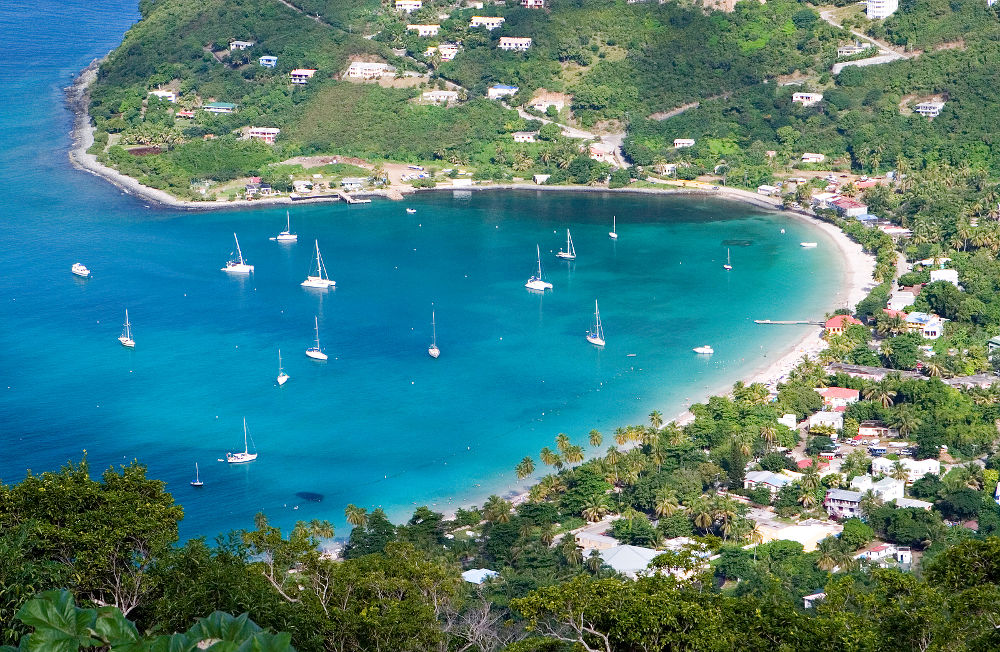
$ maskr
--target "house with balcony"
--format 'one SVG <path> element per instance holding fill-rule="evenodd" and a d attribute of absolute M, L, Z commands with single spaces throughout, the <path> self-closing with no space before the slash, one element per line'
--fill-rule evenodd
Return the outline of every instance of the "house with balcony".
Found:
<path fill-rule="evenodd" d="M 458 91 L 448 90 L 434 90 L 423 92 L 421 97 L 423 101 L 437 103 L 446 104 L 450 102 L 457 102 L 459 95 Z"/>
<path fill-rule="evenodd" d="M 303 85 L 307 84 L 309 80 L 313 77 L 317 70 L 313 69 L 295 69 L 290 72 L 289 76 L 292 84 Z"/>
<path fill-rule="evenodd" d="M 148 92 L 148 94 L 171 103 L 175 103 L 177 99 L 177 95 L 175 92 L 167 90 L 156 90 Z"/>
<path fill-rule="evenodd" d="M 911 483 L 927 474 L 941 475 L 941 466 L 940 461 L 935 459 L 915 460 L 908 458 L 901 458 L 899 461 L 907 471 L 908 477 L 908 482 Z M 893 460 L 883 457 L 877 457 L 872 459 L 871 466 L 871 473 L 875 475 L 890 475 L 895 467 L 896 460 Z"/>
<path fill-rule="evenodd" d="M 274 144 L 276 138 L 280 133 L 280 129 L 269 127 L 249 127 L 247 134 L 247 138 L 259 140 L 268 144 Z"/>
<path fill-rule="evenodd" d="M 229 42 L 229 47 L 230 51 L 242 51 L 253 47 L 255 43 L 252 41 L 234 40 Z"/>
<path fill-rule="evenodd" d="M 822 93 L 801 92 L 797 92 L 792 94 L 792 102 L 801 104 L 804 107 L 812 106 L 822 101 L 823 97 Z"/>
<path fill-rule="evenodd" d="M 833 410 L 833 411 L 846 409 L 848 405 L 855 403 L 859 400 L 860 396 L 859 390 L 837 387 L 827 387 L 823 388 L 817 388 L 814 390 L 822 396 L 824 409 Z"/>
<path fill-rule="evenodd" d="M 538 132 L 519 131 L 512 134 L 513 142 L 518 143 L 532 143 L 537 142 L 537 136 Z"/>
<path fill-rule="evenodd" d="M 884 502 L 888 502 L 902 498 L 904 494 L 904 482 L 890 477 L 885 477 L 879 480 L 875 480 L 872 476 L 868 475 L 854 477 L 851 482 L 851 490 L 864 493 L 870 490 Z"/>
<path fill-rule="evenodd" d="M 211 102 L 203 105 L 202 109 L 211 113 L 224 114 L 230 114 L 235 112 L 236 108 L 236 104 L 221 102 Z"/>
<path fill-rule="evenodd" d="M 906 318 L 906 324 L 909 331 L 918 333 L 925 339 L 939 339 L 943 333 L 945 320 L 938 315 L 921 312 L 910 312 Z"/>
<path fill-rule="evenodd" d="M 836 315 L 825 322 L 824 327 L 826 336 L 842 335 L 850 325 L 862 325 L 862 322 L 850 315 Z"/>
<path fill-rule="evenodd" d="M 488 99 L 494 100 L 513 95 L 517 93 L 519 89 L 517 86 L 514 86 L 502 84 L 496 84 L 488 89 L 487 94 Z"/>
<path fill-rule="evenodd" d="M 408 14 L 421 9 L 422 7 L 422 0 L 395 0 L 394 6 L 397 11 L 401 11 Z"/>
<path fill-rule="evenodd" d="M 373 80 L 395 73 L 395 67 L 386 63 L 354 61 L 350 64 L 345 74 L 345 77 L 354 79 Z"/>
<path fill-rule="evenodd" d="M 271 55 L 266 55 L 259 58 L 259 66 L 267 68 L 275 68 L 279 59 L 275 56 Z"/>
<path fill-rule="evenodd" d="M 894 438 L 899 436 L 899 431 L 878 420 L 866 420 L 860 422 L 858 433 L 860 437 L 869 439 L 872 438 L 879 439 Z"/>
<path fill-rule="evenodd" d="M 408 24 L 406 28 L 409 31 L 416 31 L 419 37 L 430 37 L 435 36 L 439 33 L 440 25 L 436 24 Z"/>
<path fill-rule="evenodd" d="M 470 28 L 484 27 L 486 29 L 491 31 L 503 25 L 505 21 L 505 17 L 485 16 L 472 16 L 470 23 Z"/>
<path fill-rule="evenodd" d="M 824 500 L 823 505 L 827 512 L 831 517 L 839 520 L 859 516 L 860 512 L 860 503 L 863 493 L 856 491 L 852 491 L 841 489 L 831 489 L 827 491 Z"/>
<path fill-rule="evenodd" d="M 790 484 L 794 481 L 788 476 L 767 471 L 750 471 L 745 474 L 744 485 L 744 489 L 753 489 L 759 487 L 766 487 L 774 496 L 785 486 Z"/>
<path fill-rule="evenodd" d="M 537 9 L 544 8 L 544 0 L 521 0 L 520 4 L 523 7 L 531 9 Z"/>
<path fill-rule="evenodd" d="M 437 50 L 442 61 L 452 61 L 460 50 L 460 46 L 455 43 L 443 43 L 438 46 Z"/>
<path fill-rule="evenodd" d="M 918 103 L 914 108 L 914 111 L 922 116 L 931 118 L 939 116 L 945 104 L 943 101 L 927 101 Z"/>
<path fill-rule="evenodd" d="M 869 20 L 880 20 L 886 18 L 894 13 L 898 8 L 898 0 L 866 0 L 866 15 Z"/>
<path fill-rule="evenodd" d="M 498 44 L 498 48 L 507 51 L 527 51 L 531 46 L 532 42 L 532 38 L 528 37 L 500 37 Z"/>
<path fill-rule="evenodd" d="M 684 138 L 678 138 L 673 140 L 673 147 L 676 149 L 685 148 L 694 146 L 696 141 L 694 139 Z"/>

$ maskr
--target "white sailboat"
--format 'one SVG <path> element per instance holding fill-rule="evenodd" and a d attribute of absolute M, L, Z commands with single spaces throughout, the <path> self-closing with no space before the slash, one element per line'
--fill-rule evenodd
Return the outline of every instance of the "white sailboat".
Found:
<path fill-rule="evenodd" d="M 730 255 L 730 250 L 731 249 L 727 248 L 727 263 L 723 266 L 725 270 L 729 271 L 733 269 L 731 264 Z"/>
<path fill-rule="evenodd" d="M 297 234 L 290 232 L 290 215 L 288 211 L 286 211 L 286 229 L 278 234 L 277 236 L 270 239 L 280 242 L 297 242 Z"/>
<path fill-rule="evenodd" d="M 86 266 L 81 263 L 77 262 L 72 265 L 71 270 L 73 274 L 83 278 L 88 278 L 91 276 L 91 272 Z"/>
<path fill-rule="evenodd" d="M 243 421 L 244 431 L 244 436 L 245 448 L 243 452 L 232 453 L 228 452 L 226 454 L 226 461 L 229 463 L 245 463 L 253 461 L 257 458 L 258 454 L 256 452 L 252 453 L 249 453 L 247 440 L 248 436 L 245 417 Z"/>
<path fill-rule="evenodd" d="M 714 349 L 708 345 L 703 345 L 693 349 L 694 353 L 710 355 L 714 353 Z"/>
<path fill-rule="evenodd" d="M 595 302 L 595 321 L 593 327 L 587 332 L 587 341 L 598 346 L 604 346 L 605 344 L 604 334 L 599 312 L 597 299 Z"/>
<path fill-rule="evenodd" d="M 234 232 L 234 238 L 236 245 L 236 258 L 231 260 L 227 261 L 226 266 L 220 270 L 228 273 L 245 274 L 251 274 L 254 270 L 254 266 L 247 264 L 243 258 L 236 234 Z"/>
<path fill-rule="evenodd" d="M 567 229 L 567 243 L 565 251 L 561 250 L 557 253 L 557 257 L 568 260 L 574 260 L 576 257 L 575 249 L 569 229 Z"/>
<path fill-rule="evenodd" d="M 302 287 L 322 289 L 326 289 L 335 286 L 335 281 L 330 279 L 322 259 L 318 245 L 318 240 L 316 240 L 315 274 L 313 274 L 313 269 L 311 269 L 306 280 L 301 283 Z"/>
<path fill-rule="evenodd" d="M 276 379 L 277 385 L 281 386 L 289 380 L 290 376 L 284 372 L 282 365 L 281 353 L 279 348 L 278 352 L 279 362 L 279 372 Z"/>
<path fill-rule="evenodd" d="M 200 475 L 197 462 L 196 463 L 196 479 L 189 484 L 194 487 L 200 487 L 205 484 L 200 480 Z"/>
<path fill-rule="evenodd" d="M 537 272 L 525 283 L 525 287 L 532 290 L 541 291 L 554 288 L 552 284 L 543 280 L 540 258 L 540 247 L 536 244 L 537 262 Z"/>
<path fill-rule="evenodd" d="M 121 335 L 118 339 L 122 345 L 128 348 L 134 348 L 135 344 L 131 330 L 131 325 L 129 321 L 127 309 L 125 311 L 125 322 L 123 326 L 123 331 Z"/>
<path fill-rule="evenodd" d="M 432 309 L 432 342 L 428 349 L 428 353 L 432 358 L 437 359 L 440 354 L 440 350 L 436 343 L 436 327 L 435 314 Z"/>
<path fill-rule="evenodd" d="M 616 218 L 617 217 L 613 216 L 613 227 L 611 232 L 609 232 L 609 237 L 612 239 L 617 239 L 618 235 L 616 231 Z"/>
<path fill-rule="evenodd" d="M 311 347 L 306 350 L 306 355 L 311 358 L 318 360 L 324 361 L 328 359 L 328 355 L 324 353 L 320 347 L 320 344 L 318 330 L 318 317 L 316 317 L 315 322 L 316 342 L 315 346 Z"/>

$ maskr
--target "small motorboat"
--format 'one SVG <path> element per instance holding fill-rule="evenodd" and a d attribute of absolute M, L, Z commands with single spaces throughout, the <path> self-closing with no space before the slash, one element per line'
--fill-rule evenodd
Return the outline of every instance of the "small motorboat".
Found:
<path fill-rule="evenodd" d="M 409 214 L 414 214 L 418 211 L 416 209 L 412 208 L 406 208 L 406 212 Z"/>
<path fill-rule="evenodd" d="M 800 246 L 804 248 L 815 248 L 819 245 L 815 242 L 802 242 L 801 241 Z"/>
<path fill-rule="evenodd" d="M 91 276 L 91 272 L 86 266 L 81 263 L 77 262 L 72 265 L 71 270 L 74 275 L 84 278 L 88 278 Z"/>
<path fill-rule="evenodd" d="M 707 345 L 697 347 L 692 350 L 698 354 L 713 354 L 714 350 L 711 346 Z"/>

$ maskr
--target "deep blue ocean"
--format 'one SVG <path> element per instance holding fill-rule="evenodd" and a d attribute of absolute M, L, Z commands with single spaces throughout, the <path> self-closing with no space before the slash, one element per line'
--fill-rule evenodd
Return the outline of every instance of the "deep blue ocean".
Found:
<path fill-rule="evenodd" d="M 591 427 L 607 433 L 659 409 L 668 417 L 764 363 L 797 334 L 788 328 L 754 326 L 753 318 L 819 319 L 842 272 L 832 241 L 809 225 L 743 205 L 698 198 L 533 192 L 431 193 L 401 203 L 295 206 L 290 217 L 301 242 L 287 246 L 268 240 L 284 226 L 285 208 L 191 214 L 151 206 L 68 164 L 70 120 L 61 91 L 88 62 L 112 49 L 138 14 L 132 0 L 0 3 L 0 27 L 7 55 L 0 61 L 0 296 L 0 480 L 13 482 L 88 454 L 94 472 L 138 458 L 186 508 L 182 536 L 209 535 L 251 525 L 260 509 L 285 528 L 298 519 L 330 518 L 344 535 L 344 505 L 383 506 L 395 518 L 405 517 L 417 503 L 444 510 L 516 487 L 512 466 L 565 432 L 582 445 Z M 336 288 L 326 294 L 301 288 L 317 237 Z M 234 230 L 256 274 L 239 280 L 220 271 L 231 251 Z M 232 466 L 216 460 L 241 447 L 244 417 L 260 456 L 252 465 Z M 536 243 L 553 290 L 539 297 L 522 287 L 534 268 Z M 584 340 L 598 298 L 608 344 L 600 351 Z M 303 355 L 312 342 L 314 315 L 330 361 L 318 364 Z M 571 227 L 579 259 L 571 264 L 554 258 Z M 128 308 L 137 348 L 126 351 L 117 341 Z M 437 313 L 439 360 L 428 358 L 431 303 Z M 291 380 L 281 389 L 275 383 L 279 347 Z M 733 272 L 723 271 L 727 240 L 748 240 L 747 246 L 732 246 Z M 71 276 L 69 266 L 80 260 L 94 271 L 89 281 Z M 701 343 L 716 347 L 711 358 L 691 353 Z M 205 487 L 189 487 L 197 461 Z M 612 215 L 618 215 L 618 242 L 608 239 Z M 798 247 L 802 239 L 821 243 L 814 251 Z"/>

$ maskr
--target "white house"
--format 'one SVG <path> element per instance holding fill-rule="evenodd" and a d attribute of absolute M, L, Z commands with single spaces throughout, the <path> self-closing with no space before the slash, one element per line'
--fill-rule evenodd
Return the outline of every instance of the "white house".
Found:
<path fill-rule="evenodd" d="M 294 69 L 289 74 L 292 84 L 305 85 L 313 76 L 318 71 L 314 69 Z"/>
<path fill-rule="evenodd" d="M 893 292 L 890 296 L 887 306 L 889 310 L 897 311 L 901 311 L 907 306 L 913 305 L 915 299 L 915 295 L 909 291 L 898 290 Z"/>
<path fill-rule="evenodd" d="M 805 609 L 809 609 L 813 607 L 815 603 L 822 600 L 826 598 L 827 594 L 823 592 L 803 596 L 803 605 Z"/>
<path fill-rule="evenodd" d="M 497 84 L 489 88 L 487 94 L 488 99 L 493 100 L 508 96 L 511 96 L 517 93 L 519 89 L 515 86 L 501 84 Z"/>
<path fill-rule="evenodd" d="M 831 517 L 839 519 L 844 518 L 850 518 L 858 515 L 860 511 L 859 507 L 862 494 L 861 492 L 838 489 L 831 489 L 826 492 L 823 504 L 827 512 Z"/>
<path fill-rule="evenodd" d="M 921 312 L 912 312 L 907 314 L 906 321 L 908 330 L 915 332 L 919 332 L 924 339 L 939 339 L 943 333 L 944 323 L 945 320 L 937 315 Z"/>
<path fill-rule="evenodd" d="M 945 281 L 959 287 L 958 278 L 958 271 L 953 269 L 939 269 L 930 271 L 930 282 Z"/>
<path fill-rule="evenodd" d="M 916 460 L 908 458 L 903 458 L 899 460 L 907 471 L 910 483 L 928 474 L 940 475 L 941 467 L 940 462 L 934 459 Z M 884 457 L 877 457 L 872 459 L 871 473 L 876 475 L 881 474 L 886 475 L 890 474 L 894 468 L 895 461 Z"/>
<path fill-rule="evenodd" d="M 357 177 L 344 177 L 340 182 L 341 187 L 348 191 L 353 190 L 358 190 L 362 188 L 368 180 L 367 178 Z"/>
<path fill-rule="evenodd" d="M 939 101 L 927 101 L 919 103 L 914 107 L 914 111 L 919 114 L 926 117 L 937 117 L 946 103 Z"/>
<path fill-rule="evenodd" d="M 867 205 L 852 198 L 848 197 L 839 197 L 832 202 L 832 204 L 840 215 L 846 217 L 858 217 L 867 213 L 868 209 Z"/>
<path fill-rule="evenodd" d="M 797 92 L 792 94 L 792 103 L 799 103 L 803 106 L 806 107 L 814 105 L 823 100 L 823 94 L 819 93 Z"/>
<path fill-rule="evenodd" d="M 501 26 L 505 21 L 505 17 L 476 16 L 472 16 L 470 23 L 470 28 L 483 27 L 488 30 L 492 30 Z"/>
<path fill-rule="evenodd" d="M 278 59 L 276 56 L 270 55 L 264 55 L 259 58 L 259 65 L 266 68 L 272 68 L 276 67 Z"/>
<path fill-rule="evenodd" d="M 350 64 L 346 72 L 346 77 L 351 78 L 364 79 L 368 80 L 381 78 L 381 77 L 395 72 L 395 67 L 385 63 L 364 62 L 356 61 Z"/>
<path fill-rule="evenodd" d="M 537 185 L 543 185 L 547 182 L 551 175 L 549 174 L 534 174 L 533 177 L 533 182 Z"/>
<path fill-rule="evenodd" d="M 895 12 L 898 7 L 898 0 L 866 0 L 866 15 L 869 20 L 877 20 L 886 18 Z"/>
<path fill-rule="evenodd" d="M 223 114 L 230 114 L 235 112 L 236 108 L 236 104 L 221 102 L 211 102 L 206 104 L 201 108 L 204 110 L 212 113 Z"/>
<path fill-rule="evenodd" d="M 787 413 L 777 420 L 780 425 L 784 425 L 790 429 L 794 430 L 797 424 L 796 417 L 795 413 Z"/>
<path fill-rule="evenodd" d="M 463 572 L 461 575 L 464 581 L 475 584 L 481 584 L 487 580 L 499 576 L 499 572 L 489 569 L 471 569 Z"/>
<path fill-rule="evenodd" d="M 875 420 L 860 421 L 858 433 L 862 438 L 873 438 L 878 439 L 899 437 L 899 431 L 886 425 L 884 422 Z"/>
<path fill-rule="evenodd" d="M 150 92 L 147 94 L 155 96 L 161 99 L 172 103 L 176 102 L 177 96 L 175 92 L 166 90 L 155 90 Z"/>
<path fill-rule="evenodd" d="M 513 140 L 516 143 L 532 143 L 536 142 L 536 137 L 538 132 L 519 131 L 512 134 Z"/>
<path fill-rule="evenodd" d="M 422 8 L 422 0 L 395 0 L 395 9 L 398 11 L 402 11 L 408 14 L 414 11 L 416 11 Z"/>
<path fill-rule="evenodd" d="M 758 487 L 766 487 L 772 494 L 776 494 L 782 488 L 787 485 L 792 483 L 792 479 L 787 476 L 766 471 L 752 471 L 745 474 L 744 485 L 744 489 L 752 489 Z"/>
<path fill-rule="evenodd" d="M 686 138 L 678 138 L 673 140 L 673 147 L 676 149 L 682 148 L 691 147 L 695 145 L 695 140 Z"/>
<path fill-rule="evenodd" d="M 866 50 L 873 46 L 869 45 L 862 45 L 858 42 L 854 42 L 856 43 L 838 47 L 837 52 L 837 56 L 840 57 L 852 56 Z"/>
<path fill-rule="evenodd" d="M 827 387 L 825 388 L 815 388 L 815 390 L 823 399 L 824 408 L 834 410 L 846 408 L 849 405 L 855 403 L 859 400 L 860 394 L 859 390 L 839 387 Z"/>
<path fill-rule="evenodd" d="M 245 50 L 254 46 L 254 42 L 250 41 L 234 40 L 229 43 L 229 47 L 230 51 L 240 50 L 241 51 Z"/>
<path fill-rule="evenodd" d="M 821 411 L 811 415 L 808 419 L 808 427 L 811 429 L 817 426 L 829 427 L 842 431 L 844 414 L 841 412 L 825 411 Z"/>
<path fill-rule="evenodd" d="M 757 194 L 767 196 L 771 196 L 776 194 L 780 191 L 777 187 L 770 185 L 763 184 L 757 187 Z"/>
<path fill-rule="evenodd" d="M 444 43 L 439 45 L 437 49 L 442 61 L 450 61 L 454 59 L 460 49 L 459 45 L 455 43 Z"/>
<path fill-rule="evenodd" d="M 544 8 L 544 0 L 521 0 L 521 6 L 527 8 Z"/>
<path fill-rule="evenodd" d="M 250 127 L 247 133 L 248 138 L 260 140 L 268 144 L 274 144 L 277 135 L 280 134 L 280 129 L 268 127 Z"/>
<path fill-rule="evenodd" d="M 615 146 L 601 142 L 591 144 L 588 149 L 588 152 L 591 159 L 601 162 L 614 163 Z"/>
<path fill-rule="evenodd" d="M 651 560 L 663 553 L 650 548 L 628 545 L 621 545 L 601 550 L 599 552 L 604 562 L 616 571 L 633 579 L 640 575 L 645 575 L 649 573 L 648 566 Z"/>
<path fill-rule="evenodd" d="M 820 163 L 825 161 L 825 155 L 820 153 L 815 153 L 805 152 L 801 158 L 801 162 L 806 163 Z"/>
<path fill-rule="evenodd" d="M 870 490 L 885 502 L 888 502 L 902 498 L 904 494 L 904 482 L 890 477 L 886 477 L 880 480 L 876 481 L 869 475 L 864 475 L 853 478 L 851 482 L 851 490 L 861 492 L 862 494 Z"/>
<path fill-rule="evenodd" d="M 407 31 L 416 31 L 420 37 L 437 36 L 441 25 L 433 24 L 407 24 Z"/>
<path fill-rule="evenodd" d="M 459 95 L 457 91 L 447 90 L 434 90 L 432 91 L 426 91 L 422 93 L 422 100 L 437 103 L 447 103 L 457 101 Z"/>
<path fill-rule="evenodd" d="M 529 37 L 501 37 L 498 44 L 498 48 L 507 51 L 527 51 L 530 47 L 532 43 L 532 39 Z"/>

